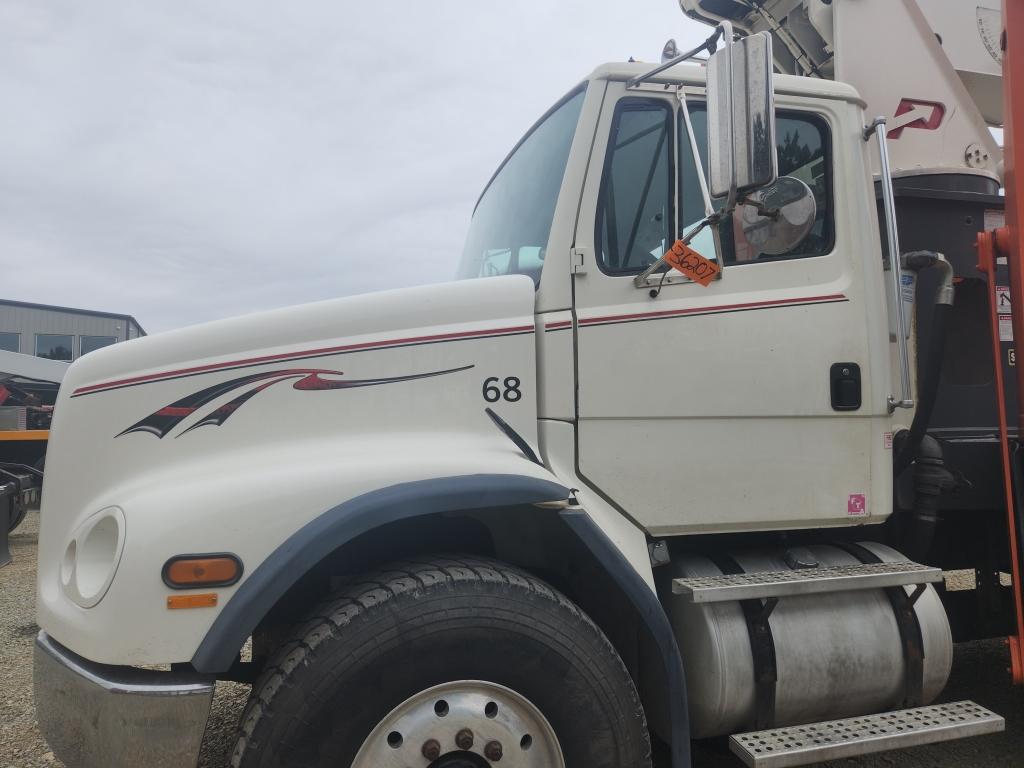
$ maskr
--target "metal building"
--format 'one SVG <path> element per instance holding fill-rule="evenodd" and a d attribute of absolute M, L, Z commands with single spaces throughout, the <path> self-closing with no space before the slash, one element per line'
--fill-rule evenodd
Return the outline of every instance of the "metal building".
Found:
<path fill-rule="evenodd" d="M 89 352 L 114 343 L 147 335 L 134 316 L 0 299 L 0 349 L 57 360 L 73 360 Z"/>

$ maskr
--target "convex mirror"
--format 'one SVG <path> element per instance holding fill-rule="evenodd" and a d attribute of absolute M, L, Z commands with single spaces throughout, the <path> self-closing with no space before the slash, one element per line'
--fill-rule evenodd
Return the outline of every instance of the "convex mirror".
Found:
<path fill-rule="evenodd" d="M 816 205 L 813 193 L 806 183 L 794 177 L 782 176 L 771 186 L 749 194 L 738 212 L 744 237 L 754 251 L 769 255 L 779 255 L 791 251 L 807 236 L 813 227 L 816 215 Z"/>
<path fill-rule="evenodd" d="M 730 204 L 741 194 L 773 184 L 777 175 L 774 108 L 772 82 L 772 56 L 771 37 L 765 32 L 753 34 L 736 41 L 731 41 L 731 25 L 724 25 L 724 45 L 709 57 L 707 68 L 707 100 L 708 112 L 710 192 L 714 198 L 730 197 Z"/>

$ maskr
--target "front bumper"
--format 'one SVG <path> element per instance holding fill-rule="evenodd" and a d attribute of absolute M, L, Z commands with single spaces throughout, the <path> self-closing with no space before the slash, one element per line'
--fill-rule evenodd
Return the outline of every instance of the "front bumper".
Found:
<path fill-rule="evenodd" d="M 197 674 L 188 675 L 98 664 L 82 659 L 40 631 L 36 641 L 34 659 L 34 697 L 39 726 L 55 755 L 67 765 L 76 768 L 192 768 L 196 766 L 214 691 L 214 682 Z"/>

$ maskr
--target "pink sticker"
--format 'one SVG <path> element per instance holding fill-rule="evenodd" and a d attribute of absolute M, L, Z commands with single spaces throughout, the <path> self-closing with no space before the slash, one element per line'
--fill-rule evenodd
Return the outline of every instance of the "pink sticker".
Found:
<path fill-rule="evenodd" d="M 883 435 L 883 441 L 884 449 L 889 450 L 893 449 L 893 432 L 884 432 Z"/>
<path fill-rule="evenodd" d="M 848 498 L 848 516 L 862 516 L 866 514 L 866 499 L 864 494 L 850 494 Z"/>

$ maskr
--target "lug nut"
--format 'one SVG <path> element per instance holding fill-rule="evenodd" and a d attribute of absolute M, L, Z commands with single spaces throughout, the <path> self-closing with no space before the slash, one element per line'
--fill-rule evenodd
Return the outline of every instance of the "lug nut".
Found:
<path fill-rule="evenodd" d="M 486 758 L 494 763 L 502 759 L 503 753 L 502 745 L 499 741 L 492 740 L 485 745 L 484 753 Z"/>
<path fill-rule="evenodd" d="M 467 728 L 461 730 L 456 734 L 455 741 L 459 749 L 466 752 L 472 748 L 474 741 L 474 736 L 471 730 Z"/>
<path fill-rule="evenodd" d="M 430 739 L 423 743 L 421 753 L 425 759 L 433 761 L 439 757 L 441 753 L 441 748 L 439 742 L 435 739 Z"/>

